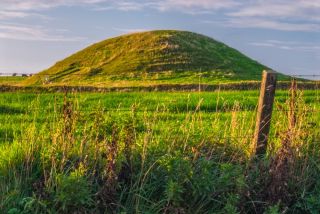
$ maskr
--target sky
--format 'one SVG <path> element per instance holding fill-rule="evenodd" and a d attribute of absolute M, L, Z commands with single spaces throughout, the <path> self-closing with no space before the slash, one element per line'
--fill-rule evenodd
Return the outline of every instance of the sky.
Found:
<path fill-rule="evenodd" d="M 105 39 L 129 33 L 160 29 L 174 29 L 191 31 L 206 35 L 222 42 L 240 51 L 250 57 L 275 70 L 286 74 L 305 75 L 320 75 L 320 0 L 161 0 L 30 0 L 0 0 L 0 73 L 36 73 L 51 66 L 56 62 L 89 45 Z"/>

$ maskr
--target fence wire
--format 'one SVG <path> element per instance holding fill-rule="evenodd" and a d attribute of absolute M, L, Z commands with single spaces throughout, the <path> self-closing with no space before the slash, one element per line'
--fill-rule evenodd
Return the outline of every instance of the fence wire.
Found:
<path fill-rule="evenodd" d="M 188 111 L 184 108 L 187 106 L 179 107 L 175 107 L 174 104 L 170 104 L 170 106 L 166 106 L 164 109 L 158 110 L 156 108 L 152 109 L 137 108 L 133 109 L 131 107 L 123 108 L 114 108 L 101 106 L 101 108 L 80 108 L 74 107 L 72 111 L 87 114 L 100 112 L 105 113 L 125 112 L 126 113 L 146 113 L 144 112 L 153 113 L 183 113 L 185 114 L 194 112 L 205 113 L 210 113 L 239 112 L 249 111 L 255 114 L 257 109 L 256 106 L 240 106 L 239 109 L 234 109 L 230 103 L 227 109 L 226 108 L 213 106 L 210 108 L 201 107 L 197 109 L 197 105 L 193 105 L 194 109 L 190 109 L 190 105 Z M 24 115 L 28 116 L 29 113 L 38 111 L 48 113 L 38 120 L 47 119 L 49 123 L 51 118 L 59 118 L 63 116 L 63 107 L 64 103 L 60 103 L 55 106 L 42 108 L 28 107 L 18 107 L 10 106 L 10 103 L 2 103 L 0 102 L 0 115 Z M 222 136 L 225 132 L 218 133 L 213 132 L 217 136 L 217 140 L 250 140 L 253 138 L 253 134 L 233 136 Z M 25 142 L 31 140 L 22 136 L 12 137 L 4 137 L 0 136 L 0 142 L 10 142 L 14 141 Z M 316 107 L 311 107 L 307 109 L 297 109 L 294 111 L 302 111 L 305 113 L 311 113 L 316 114 L 320 112 L 320 104 L 319 99 L 312 100 L 315 104 L 319 104 L 319 109 Z M 273 113 L 280 114 L 287 114 L 293 111 L 288 109 L 280 109 L 274 105 Z M 296 74 L 291 76 L 292 78 L 315 77 L 320 77 L 320 74 L 307 75 L 303 74 Z M 306 89 L 314 90 L 316 92 L 320 91 L 319 82 L 312 81 L 312 86 Z M 302 86 L 305 82 L 298 82 L 298 90 L 306 90 Z M 2 117 L 0 123 L 0 131 L 5 131 L 5 129 L 1 129 L 5 121 Z M 222 88 L 216 88 L 215 92 L 211 93 L 219 93 L 225 90 Z M 62 87 L 63 90 L 58 91 L 60 95 L 63 92 L 68 92 L 68 88 Z M 39 94 L 48 93 L 35 90 L 34 93 Z M 80 94 L 83 87 L 73 86 L 78 89 Z M 9 73 L 0 73 L 0 77 Z M 2 136 L 10 133 L 0 133 Z M 287 86 L 290 86 L 290 82 L 286 82 Z M 68 97 L 73 99 L 77 99 L 77 97 Z M 57 115 L 50 115 L 51 112 Z M 52 93 L 57 93 L 57 91 L 53 91 Z M 41 75 L 45 77 L 49 75 Z M 21 118 L 22 122 L 25 118 Z M 258 93 L 257 95 L 257 102 L 258 100 Z M 6 107 L 10 108 L 12 109 L 6 109 Z M 289 97 L 285 97 L 286 100 Z M 260 83 L 256 84 L 259 86 Z"/>

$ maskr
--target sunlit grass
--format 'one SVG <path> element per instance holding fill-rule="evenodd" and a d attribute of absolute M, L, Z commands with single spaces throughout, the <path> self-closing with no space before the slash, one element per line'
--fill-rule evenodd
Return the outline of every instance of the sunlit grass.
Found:
<path fill-rule="evenodd" d="M 28 77 L 16 76 L 0 76 L 0 85 L 15 85 L 19 83 L 20 83 Z"/>
<path fill-rule="evenodd" d="M 0 93 L 0 209 L 5 212 L 18 213 L 76 213 L 122 212 L 133 213 L 212 213 L 217 212 L 234 213 L 242 211 L 247 212 L 288 209 L 306 213 L 317 209 L 317 202 L 311 200 L 319 195 L 319 182 L 315 179 L 319 171 L 319 115 L 319 99 L 317 91 L 307 91 L 298 99 L 299 107 L 296 130 L 293 134 L 295 140 L 293 144 L 294 153 L 292 167 L 294 174 L 288 178 L 288 197 L 292 200 L 289 205 L 286 201 L 276 202 L 270 200 L 264 192 L 269 184 L 268 166 L 279 150 L 288 123 L 286 103 L 288 96 L 286 91 L 277 91 L 267 158 L 257 165 L 252 164 L 252 140 L 255 123 L 255 110 L 259 91 L 186 92 L 119 93 L 70 93 L 67 97 L 62 93 Z"/>

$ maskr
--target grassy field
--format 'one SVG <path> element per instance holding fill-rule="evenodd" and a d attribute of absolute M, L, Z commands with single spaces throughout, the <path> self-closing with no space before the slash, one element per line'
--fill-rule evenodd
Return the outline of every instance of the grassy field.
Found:
<path fill-rule="evenodd" d="M 218 69 L 216 70 L 192 72 L 194 71 L 185 71 L 177 72 L 169 71 L 136 73 L 110 74 L 96 75 L 91 77 L 86 74 L 80 74 L 76 73 L 67 75 L 62 78 L 55 74 L 38 74 L 15 85 L 24 86 L 60 86 L 64 85 L 71 86 L 83 86 L 106 87 L 130 87 L 153 86 L 165 84 L 208 84 L 231 83 L 241 83 L 241 79 L 244 82 L 255 82 L 261 79 L 261 74 L 252 74 L 249 79 L 247 74 L 240 75 L 226 74 L 223 71 Z M 28 84 L 36 79 L 37 79 L 37 84 Z"/>
<path fill-rule="evenodd" d="M 0 76 L 0 85 L 15 85 L 19 84 L 28 77 L 16 76 Z"/>
<path fill-rule="evenodd" d="M 126 74 L 117 74 L 99 75 L 91 77 L 88 77 L 84 74 L 70 74 L 61 81 L 56 81 L 58 75 L 54 74 L 38 74 L 37 77 L 30 77 L 28 78 L 19 76 L 19 77 L 0 77 L 0 85 L 25 86 L 38 86 L 42 87 L 67 86 L 88 86 L 110 88 L 119 88 L 124 87 L 128 88 L 137 87 L 143 87 L 163 85 L 179 85 L 188 84 L 197 85 L 201 84 L 216 85 L 221 83 L 228 84 L 254 83 L 261 79 L 261 74 L 250 75 L 254 80 L 248 80 L 247 75 L 238 75 L 235 77 L 229 74 L 225 74 L 221 71 L 217 70 L 218 71 L 197 71 L 199 72 L 186 71 L 175 73 L 171 71 L 155 72 L 136 74 L 124 73 Z M 27 82 L 33 81 L 34 78 L 38 79 L 38 85 L 25 84 Z"/>
<path fill-rule="evenodd" d="M 267 156 L 261 159 L 253 159 L 252 140 L 255 123 L 255 112 L 259 91 L 217 91 L 215 92 L 187 92 L 85 93 L 77 93 L 65 95 L 61 93 L 0 93 L 0 209 L 5 213 L 240 213 L 280 213 L 284 211 L 288 213 L 317 213 L 320 207 L 320 183 L 317 177 L 320 171 L 319 126 L 319 91 L 302 91 L 297 97 L 296 126 L 287 139 L 288 125 L 288 91 L 278 91 L 274 108 L 269 148 Z"/>

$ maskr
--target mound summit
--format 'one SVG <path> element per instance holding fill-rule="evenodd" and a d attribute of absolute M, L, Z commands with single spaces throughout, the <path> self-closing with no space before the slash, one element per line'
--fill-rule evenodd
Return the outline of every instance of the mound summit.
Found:
<path fill-rule="evenodd" d="M 129 34 L 105 40 L 90 46 L 68 57 L 49 68 L 35 75 L 24 82 L 25 85 L 38 85 L 42 84 L 57 85 L 84 85 L 112 87 L 117 86 L 130 86 L 160 84 L 189 84 L 198 83 L 200 78 L 203 83 L 214 83 L 220 81 L 256 80 L 260 78 L 261 71 L 267 67 L 251 59 L 238 51 L 224 44 L 209 37 L 192 32 L 171 30 L 157 30 L 153 31 Z"/>

